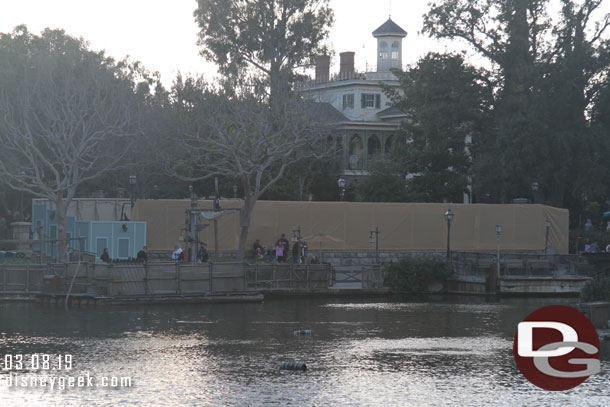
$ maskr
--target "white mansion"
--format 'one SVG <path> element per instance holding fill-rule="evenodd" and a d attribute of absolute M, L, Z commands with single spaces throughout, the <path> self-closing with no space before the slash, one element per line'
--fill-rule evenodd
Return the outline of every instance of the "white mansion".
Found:
<path fill-rule="evenodd" d="M 388 153 L 393 143 L 397 142 L 397 133 L 400 123 L 406 116 L 396 108 L 390 106 L 392 101 L 384 94 L 382 86 L 398 88 L 399 82 L 397 78 L 390 70 L 393 68 L 402 69 L 402 39 L 408 34 L 390 19 L 372 33 L 377 40 L 377 68 L 375 72 L 357 73 L 354 68 L 354 52 L 340 52 L 340 70 L 338 74 L 330 75 L 330 56 L 316 56 L 316 78 L 298 89 L 304 96 L 325 106 L 326 121 L 332 122 L 336 129 L 333 135 L 335 146 L 335 158 L 339 173 L 347 179 L 368 174 L 367 167 L 371 161 L 382 158 Z"/>

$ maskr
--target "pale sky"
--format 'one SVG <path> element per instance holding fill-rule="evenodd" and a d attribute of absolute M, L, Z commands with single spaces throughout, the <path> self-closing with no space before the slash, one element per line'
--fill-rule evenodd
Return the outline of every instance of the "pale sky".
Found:
<path fill-rule="evenodd" d="M 94 50 L 105 50 L 107 54 L 119 59 L 128 55 L 133 59 L 141 61 L 148 70 L 160 72 L 164 83 L 168 88 L 179 70 L 184 74 L 203 74 L 211 81 L 216 73 L 215 66 L 199 56 L 197 42 L 198 29 L 193 17 L 197 0 L 0 0 L 0 32 L 10 32 L 18 24 L 26 24 L 31 32 L 38 33 L 46 27 L 64 29 L 68 34 L 86 39 Z M 403 64 L 412 64 L 429 51 L 460 50 L 466 48 L 461 44 L 445 42 L 441 43 L 418 34 L 422 27 L 422 16 L 428 9 L 428 0 L 330 0 L 335 13 L 335 23 L 331 30 L 330 42 L 335 52 L 330 72 L 338 72 L 338 53 L 345 51 L 356 51 L 356 70 L 365 71 L 367 66 L 376 66 L 376 42 L 370 33 L 387 20 L 391 11 L 392 20 L 409 33 L 403 41 Z"/>

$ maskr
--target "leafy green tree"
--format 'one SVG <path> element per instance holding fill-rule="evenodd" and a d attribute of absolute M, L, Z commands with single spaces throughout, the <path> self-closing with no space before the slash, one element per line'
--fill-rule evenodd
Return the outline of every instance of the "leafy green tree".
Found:
<path fill-rule="evenodd" d="M 583 179 L 592 156 L 587 116 L 596 90 L 608 69 L 608 42 L 604 36 L 610 21 L 608 17 L 596 22 L 593 17 L 600 9 L 602 1 L 596 0 L 573 1 L 561 0 L 561 21 L 555 24 L 549 16 L 549 0 L 482 0 L 475 2 L 464 0 L 445 0 L 434 2 L 424 20 L 424 31 L 435 37 L 464 40 L 491 62 L 496 79 L 494 114 L 494 129 L 482 143 L 481 160 L 475 164 L 479 195 L 490 194 L 495 201 L 506 201 L 514 197 L 531 197 L 530 184 L 538 181 L 548 202 L 558 206 L 572 206 L 590 181 Z"/>
<path fill-rule="evenodd" d="M 468 192 L 471 168 L 471 142 L 479 139 L 489 125 L 489 115 L 491 92 L 484 79 L 475 69 L 465 64 L 462 56 L 432 53 L 419 60 L 417 65 L 405 72 L 396 72 L 400 81 L 402 96 L 394 95 L 394 104 L 409 117 L 401 125 L 401 130 L 406 139 L 407 143 L 395 146 L 391 154 L 391 159 L 385 175 L 386 181 L 393 179 L 404 184 L 406 176 L 406 199 L 414 201 L 440 202 L 444 201 L 459 202 L 463 200 L 463 193 Z M 405 187 L 396 189 L 401 196 Z M 397 179 L 390 174 L 400 175 Z M 377 180 L 383 184 L 383 179 Z"/>
<path fill-rule="evenodd" d="M 248 71 L 265 88 L 269 89 L 271 96 L 289 91 L 297 76 L 297 68 L 310 65 L 313 55 L 329 52 L 324 44 L 334 19 L 333 11 L 328 4 L 328 0 L 198 0 L 198 6 L 194 14 L 200 28 L 199 43 L 202 47 L 202 55 L 217 64 L 221 73 L 232 83 L 239 82 Z"/>
<path fill-rule="evenodd" d="M 336 189 L 336 173 L 334 170 L 334 166 L 331 160 L 319 158 L 325 154 L 321 149 L 325 147 L 324 143 L 316 146 L 308 146 L 314 149 L 314 155 L 293 165 L 286 169 L 284 176 L 275 184 L 270 189 L 262 198 L 269 200 L 296 200 L 301 201 L 309 199 L 310 193 L 313 200 L 317 200 L 330 201 L 339 199 Z"/>

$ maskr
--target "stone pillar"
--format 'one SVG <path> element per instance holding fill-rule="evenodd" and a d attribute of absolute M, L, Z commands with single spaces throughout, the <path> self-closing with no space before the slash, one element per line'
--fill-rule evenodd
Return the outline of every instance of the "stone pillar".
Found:
<path fill-rule="evenodd" d="M 12 235 L 12 239 L 19 241 L 16 244 L 16 251 L 30 251 L 30 245 L 29 241 L 30 237 L 31 222 L 11 222 Z"/>

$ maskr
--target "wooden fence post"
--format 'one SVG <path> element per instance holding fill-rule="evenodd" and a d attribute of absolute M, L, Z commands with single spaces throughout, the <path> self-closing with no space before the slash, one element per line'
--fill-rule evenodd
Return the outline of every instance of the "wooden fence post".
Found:
<path fill-rule="evenodd" d="M 248 284 L 248 279 L 249 265 L 246 263 L 242 263 L 242 267 L 244 278 L 244 291 L 247 290 Z"/>
<path fill-rule="evenodd" d="M 213 294 L 213 283 L 214 267 L 215 263 L 211 262 L 207 264 L 209 264 L 209 287 L 210 295 Z"/>
<path fill-rule="evenodd" d="M 6 265 L 4 265 L 2 266 L 3 278 L 3 291 L 7 292 L 7 284 L 6 269 Z"/>
<path fill-rule="evenodd" d="M 26 269 L 25 284 L 25 289 L 24 287 L 25 294 L 28 294 L 29 292 L 30 272 L 30 270 L 29 265 L 26 265 Z"/>
<path fill-rule="evenodd" d="M 114 284 L 113 277 L 114 279 L 113 272 L 113 267 L 115 267 L 111 264 L 110 263 L 107 267 L 108 271 L 108 278 L 107 283 L 108 281 L 108 286 L 107 290 L 108 296 L 114 296 L 114 291 L 113 293 L 114 288 Z"/>
<path fill-rule="evenodd" d="M 180 274 L 181 269 L 181 265 L 178 261 L 176 264 L 175 276 L 176 284 L 176 293 L 180 294 L 181 293 Z"/>
<path fill-rule="evenodd" d="M 149 289 L 148 285 L 149 275 L 149 271 L 147 262 L 144 262 L 144 293 L 145 295 L 149 295 Z"/>

